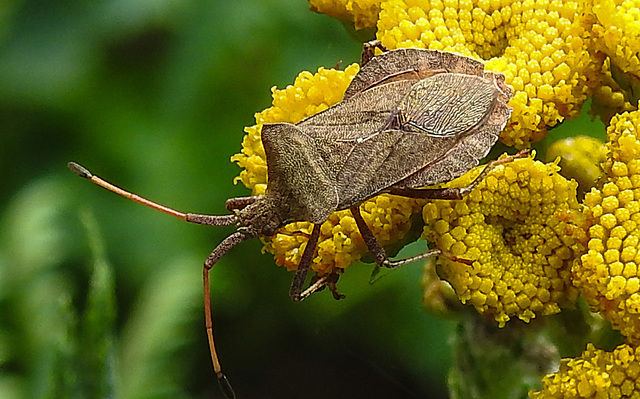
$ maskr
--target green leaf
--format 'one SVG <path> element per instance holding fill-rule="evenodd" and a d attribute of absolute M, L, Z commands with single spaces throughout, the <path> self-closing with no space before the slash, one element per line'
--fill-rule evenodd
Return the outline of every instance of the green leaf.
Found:
<path fill-rule="evenodd" d="M 204 337 L 205 331 L 202 322 L 202 303 L 201 268 L 192 266 L 202 264 L 202 259 L 187 256 L 169 260 L 169 266 L 158 265 L 159 271 L 149 274 L 145 285 L 126 325 L 121 339 L 118 375 L 122 389 L 121 396 L 127 398 L 172 398 L 189 397 L 184 389 L 186 381 L 195 370 L 185 367 L 187 356 L 184 351 L 195 339 Z M 201 351 L 208 351 L 204 341 Z M 197 334 L 201 327 L 201 336 Z"/>
<path fill-rule="evenodd" d="M 89 211 L 83 210 L 80 215 L 87 232 L 93 259 L 93 269 L 87 297 L 87 303 L 82 325 L 82 348 L 81 355 L 85 367 L 82 371 L 84 379 L 86 397 L 97 398 L 109 398 L 115 396 L 115 332 L 116 311 L 115 284 L 112 270 L 106 259 L 104 247 L 95 218 Z"/>
<path fill-rule="evenodd" d="M 54 178 L 48 177 L 30 183 L 14 197 L 3 215 L 3 233 L 7 238 L 3 242 L 0 266 L 3 286 L 3 300 L 12 305 L 3 314 L 3 335 L 10 349 L 3 355 L 4 361 L 14 366 L 15 373 L 4 375 L 9 390 L 23 390 L 25 395 L 32 398 L 68 398 L 81 397 L 81 392 L 77 383 L 78 368 L 77 353 L 77 312 L 73 305 L 74 289 L 65 266 L 74 255 L 70 240 L 67 212 L 69 203 L 64 185 Z"/>

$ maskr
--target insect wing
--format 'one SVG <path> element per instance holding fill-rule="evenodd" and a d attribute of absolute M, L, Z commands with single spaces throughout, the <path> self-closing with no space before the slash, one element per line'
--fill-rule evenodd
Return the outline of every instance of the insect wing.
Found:
<path fill-rule="evenodd" d="M 497 140 L 511 113 L 511 108 L 506 105 L 508 98 L 503 92 L 495 74 L 487 75 L 489 79 L 472 75 L 452 74 L 438 74 L 417 82 L 399 104 L 397 111 L 402 117 L 402 128 L 385 130 L 369 136 L 367 140 L 355 143 L 336 178 L 336 187 L 340 199 L 339 208 L 347 207 L 392 187 L 414 188 L 444 182 L 459 176 L 477 164 L 488 152 Z M 387 85 L 377 87 L 379 91 Z M 362 97 L 365 91 L 357 95 Z"/>
<path fill-rule="evenodd" d="M 415 82 L 436 73 L 456 73 L 483 76 L 484 66 L 482 62 L 454 53 L 435 50 L 412 48 L 404 48 L 385 52 L 373 58 L 361 68 L 345 92 L 344 99 L 348 99 L 361 92 L 382 84 L 400 80 L 411 80 Z"/>
<path fill-rule="evenodd" d="M 438 74 L 420 81 L 413 86 L 411 90 L 400 103 L 398 108 L 403 117 L 404 128 L 410 131 L 435 136 L 456 136 L 468 132 L 482 124 L 489 115 L 496 102 L 498 92 L 492 82 L 473 75 L 451 74 Z"/>
<path fill-rule="evenodd" d="M 412 89 L 415 82 L 406 80 L 393 82 L 383 86 L 378 86 L 354 96 L 297 123 L 296 125 L 308 135 L 316 139 L 333 140 L 340 142 L 352 143 L 363 140 L 382 129 L 394 110 Z"/>
<path fill-rule="evenodd" d="M 506 104 L 512 92 L 504 83 L 503 75 L 483 71 L 480 76 L 474 75 L 440 73 L 417 82 L 406 79 L 375 86 L 363 91 L 336 105 L 293 125 L 289 124 L 264 125 L 263 137 L 269 170 L 269 189 L 281 198 L 291 198 L 290 204 L 283 202 L 283 209 L 288 209 L 287 215 L 297 219 L 321 222 L 334 210 L 344 209 L 393 187 L 414 188 L 450 180 L 466 172 L 488 153 L 510 116 L 511 108 Z"/>
<path fill-rule="evenodd" d="M 468 131 L 457 136 L 450 136 L 442 138 L 457 137 L 457 143 L 448 151 L 442 153 L 436 158 L 431 159 L 426 165 L 405 178 L 397 181 L 393 186 L 400 188 L 417 188 L 451 180 L 463 174 L 478 164 L 480 159 L 486 156 L 496 142 L 510 117 L 512 110 L 504 100 L 499 96 L 489 114 L 485 117 L 483 122 Z"/>
<path fill-rule="evenodd" d="M 328 171 L 330 178 L 336 186 L 340 175 L 347 175 L 352 172 L 363 173 L 364 164 L 358 166 L 359 171 L 352 171 L 355 156 L 360 158 L 358 162 L 368 163 L 380 153 L 386 152 L 386 146 L 390 145 L 389 138 L 370 141 L 371 137 L 379 134 L 389 122 L 397 105 L 412 88 L 414 82 L 406 81 L 400 81 L 377 87 L 353 97 L 300 122 L 296 125 L 307 137 L 312 137 L 315 142 L 314 149 L 322 160 Z M 359 148 L 358 152 L 353 153 L 355 148 Z"/>

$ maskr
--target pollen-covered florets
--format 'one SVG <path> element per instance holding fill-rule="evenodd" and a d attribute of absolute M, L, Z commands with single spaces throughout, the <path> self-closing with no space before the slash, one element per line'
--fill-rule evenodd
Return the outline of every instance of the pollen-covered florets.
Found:
<path fill-rule="evenodd" d="M 586 349 L 580 357 L 571 359 L 562 359 L 559 372 L 543 377 L 543 389 L 539 391 L 531 391 L 528 395 L 533 399 L 599 398 L 635 398 L 640 397 L 640 348 L 635 348 L 625 344 L 617 347 L 613 352 L 607 352 L 595 348 L 592 344 L 588 344 Z"/>
<path fill-rule="evenodd" d="M 633 97 L 633 90 L 628 81 L 629 76 L 620 72 L 616 72 L 617 81 L 612 74 L 611 63 L 611 59 L 608 57 L 604 59 L 600 68 L 594 71 L 594 75 L 591 79 L 592 93 L 592 103 L 591 110 L 594 114 L 599 115 L 604 122 L 608 123 L 612 116 L 618 113 L 635 111 L 637 104 Z M 621 85 L 626 86 L 624 89 Z"/>
<path fill-rule="evenodd" d="M 354 218 L 348 209 L 333 213 L 321 226 L 320 237 L 317 254 L 313 261 L 312 270 L 321 275 L 337 271 L 338 272 L 359 261 L 363 255 L 367 253 L 368 249 L 361 236 Z M 382 246 L 399 240 L 411 229 L 411 216 L 419 212 L 420 208 L 418 201 L 405 198 L 386 195 L 381 195 L 361 204 L 361 214 Z M 290 270 L 295 270 L 298 266 L 307 241 L 307 236 L 311 233 L 312 224 L 305 222 L 296 222 L 283 227 L 265 246 L 266 250 L 274 254 L 278 265 L 283 265 Z"/>
<path fill-rule="evenodd" d="M 640 75 L 640 29 L 640 0 L 606 0 L 594 2 L 593 13 L 598 21 L 592 26 L 595 39 L 595 49 L 602 52 L 611 58 L 613 64 L 623 72 Z"/>
<path fill-rule="evenodd" d="M 638 269 L 640 262 L 640 201 L 640 141 L 637 134 L 640 129 L 640 111 L 629 113 L 624 113 L 613 118 L 607 132 L 607 145 L 609 153 L 603 166 L 606 176 L 600 188 L 594 188 L 585 196 L 586 216 L 592 224 L 588 231 L 588 251 L 574 266 L 575 283 L 589 304 L 611 322 L 614 328 L 620 330 L 629 343 L 640 344 L 640 273 Z"/>
<path fill-rule="evenodd" d="M 262 124 L 282 122 L 294 123 L 319 112 L 341 101 L 347 87 L 360 68 L 355 63 L 343 71 L 320 68 L 317 73 L 303 72 L 296 78 L 295 83 L 282 90 L 272 88 L 273 106 L 255 115 L 256 125 L 245 128 L 246 134 L 242 143 L 242 152 L 233 156 L 231 160 L 238 163 L 243 169 L 237 178 L 256 195 L 265 194 L 267 183 L 267 169 L 266 158 L 260 135 Z M 318 252 L 311 265 L 311 269 L 320 274 L 338 272 L 356 262 L 368 251 L 350 212 L 347 210 L 334 213 L 322 224 L 318 246 Z M 381 195 L 363 203 L 361 207 L 362 215 L 379 242 L 384 245 L 394 242 L 402 238 L 411 227 L 411 216 L 421 211 L 418 201 L 400 197 Z M 292 270 L 297 268 L 309 235 L 312 229 L 312 224 L 308 222 L 296 222 L 288 225 L 279 230 L 277 234 L 265 242 L 265 250 L 274 254 L 277 264 Z"/>
<path fill-rule="evenodd" d="M 439 257 L 444 279 L 449 281 L 462 301 L 472 303 L 479 312 L 493 315 L 502 327 L 513 315 L 527 322 L 537 315 L 553 314 L 560 311 L 560 306 L 575 300 L 577 293 L 570 282 L 570 267 L 574 259 L 583 252 L 584 231 L 576 226 L 579 205 L 576 198 L 576 183 L 565 179 L 557 173 L 559 169 L 555 163 L 544 164 L 528 157 L 495 167 L 477 187 L 460 201 L 432 201 L 423 208 L 423 217 L 426 224 L 423 237 L 441 250 L 455 257 L 474 262 L 470 265 L 457 262 L 446 256 Z M 481 170 L 477 167 L 474 173 L 470 172 L 446 185 L 457 187 L 468 185 Z"/>
<path fill-rule="evenodd" d="M 590 46 L 595 58 L 602 61 L 600 66 L 592 80 L 594 88 L 594 98 L 593 109 L 595 113 L 601 115 L 605 122 L 609 120 L 613 114 L 637 109 L 638 93 L 640 89 L 640 16 L 640 0 L 607 0 L 594 2 L 592 10 L 594 22 L 592 26 L 592 38 Z"/>
<path fill-rule="evenodd" d="M 590 17 L 585 2 L 581 0 L 570 1 L 556 0 L 535 1 L 495 0 L 383 0 L 380 5 L 377 27 L 377 38 L 389 49 L 413 47 L 451 51 L 487 61 L 487 69 L 505 74 L 507 83 L 516 91 L 509 104 L 514 109 L 510 122 L 500 136 L 505 144 L 523 148 L 545 136 L 548 127 L 554 126 L 566 118 L 576 117 L 588 94 L 586 71 L 590 71 L 595 68 L 588 51 L 588 23 Z M 347 5 L 351 2 L 344 0 L 335 2 Z"/>
<path fill-rule="evenodd" d="M 554 126 L 568 117 L 576 117 L 587 96 L 586 78 L 583 73 L 590 61 L 586 46 L 581 2 L 554 0 L 547 1 L 475 0 L 462 1 L 454 0 L 390 0 L 383 2 L 378 27 L 378 37 L 387 48 L 418 47 L 452 51 L 477 58 L 487 60 L 487 69 L 505 74 L 507 83 L 516 91 L 509 104 L 514 109 L 511 118 L 500 139 L 506 144 L 521 148 L 544 137 L 547 127 Z"/>

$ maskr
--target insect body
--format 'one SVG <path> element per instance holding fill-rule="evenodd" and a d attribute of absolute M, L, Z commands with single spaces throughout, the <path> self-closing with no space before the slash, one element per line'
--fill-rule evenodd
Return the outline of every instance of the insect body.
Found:
<path fill-rule="evenodd" d="M 468 187 L 457 189 L 417 189 L 423 186 L 448 181 L 466 172 L 488 153 L 510 116 L 511 110 L 506 103 L 512 95 L 502 75 L 485 71 L 482 63 L 459 55 L 430 50 L 403 49 L 386 52 L 373 58 L 360 70 L 347 90 L 342 102 L 295 124 L 285 123 L 266 124 L 261 128 L 268 168 L 268 186 L 265 195 L 229 199 L 225 205 L 232 214 L 221 216 L 184 213 L 160 205 L 123 190 L 103 180 L 76 163 L 69 163 L 71 170 L 101 186 L 133 200 L 189 222 L 215 226 L 237 225 L 237 230 L 218 245 L 205 261 L 203 275 L 206 326 L 214 369 L 227 396 L 235 397 L 221 369 L 214 346 L 209 293 L 209 271 L 228 250 L 247 239 L 260 236 L 273 236 L 280 227 L 295 221 L 310 221 L 313 227 L 290 290 L 291 299 L 298 301 L 326 285 L 340 299 L 335 287 L 336 275 L 322 276 L 303 292 L 304 282 L 318 242 L 321 224 L 335 211 L 348 208 L 352 212 L 363 238 L 379 266 L 394 267 L 438 253 L 437 250 L 403 260 L 389 260 L 360 214 L 359 205 L 363 201 L 383 192 L 417 198 L 459 198 L 474 187 L 488 169 Z"/>

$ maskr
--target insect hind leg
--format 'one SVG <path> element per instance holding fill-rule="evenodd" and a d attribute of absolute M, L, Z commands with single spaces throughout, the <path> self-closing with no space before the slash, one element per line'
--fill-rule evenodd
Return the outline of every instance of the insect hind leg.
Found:
<path fill-rule="evenodd" d="M 387 268 L 396 268 L 407 264 L 412 263 L 437 255 L 442 255 L 453 261 L 467 264 L 471 264 L 471 261 L 459 258 L 445 251 L 437 249 L 430 250 L 420 254 L 402 259 L 394 260 L 389 259 L 384 249 L 379 243 L 366 223 L 360 212 L 358 204 L 350 208 L 360 232 L 368 248 L 373 255 L 376 262 L 379 266 Z"/>
<path fill-rule="evenodd" d="M 450 188 L 422 188 L 392 187 L 386 191 L 391 194 L 410 198 L 423 199 L 430 199 L 459 200 L 474 189 L 489 173 L 494 167 L 503 164 L 528 156 L 530 150 L 526 149 L 514 155 L 508 156 L 504 158 L 492 161 L 486 164 L 482 172 L 468 185 L 464 187 Z"/>

